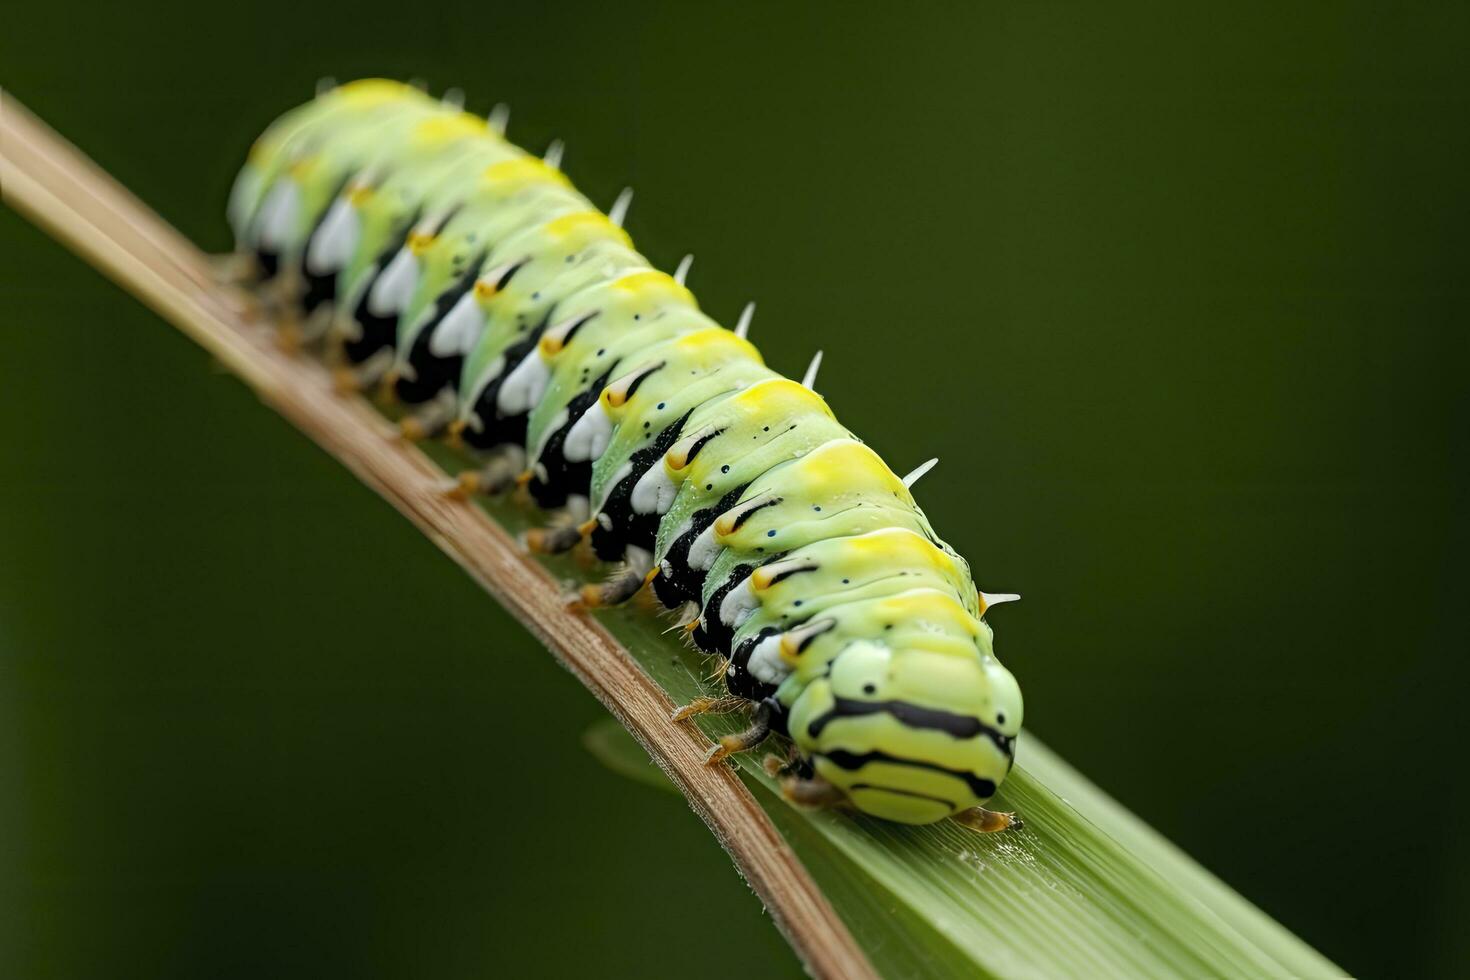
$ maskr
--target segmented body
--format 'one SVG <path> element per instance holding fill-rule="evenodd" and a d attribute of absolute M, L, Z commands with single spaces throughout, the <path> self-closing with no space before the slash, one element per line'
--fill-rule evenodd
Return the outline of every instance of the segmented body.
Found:
<path fill-rule="evenodd" d="M 681 281 L 651 267 L 619 226 L 574 190 L 557 167 L 520 151 L 482 120 L 397 83 L 373 80 L 335 88 L 278 120 L 256 144 L 231 196 L 230 215 L 241 251 L 256 258 L 260 288 L 287 312 L 315 326 L 348 379 L 364 385 L 383 380 L 419 411 L 417 426 L 426 436 L 446 427 L 486 463 L 484 483 L 498 489 L 515 472 L 539 505 L 558 513 L 534 541 L 544 550 L 565 550 L 586 536 L 599 558 L 626 563 L 590 600 L 619 602 L 646 585 L 670 608 L 686 608 L 693 641 L 722 658 L 727 691 L 758 704 L 758 717 L 794 741 L 798 776 L 829 783 L 861 810 L 896 821 L 927 824 L 985 803 L 1011 767 L 1023 709 L 1017 682 L 993 655 L 985 606 L 965 562 L 936 536 L 903 480 L 839 423 L 818 393 L 767 368 L 753 345 L 705 315 Z"/>

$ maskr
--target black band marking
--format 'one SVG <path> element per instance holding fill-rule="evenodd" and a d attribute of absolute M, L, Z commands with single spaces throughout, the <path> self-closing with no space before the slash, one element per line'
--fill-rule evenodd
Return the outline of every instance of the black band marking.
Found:
<path fill-rule="evenodd" d="M 713 439 L 722 434 L 725 430 L 722 428 L 698 437 L 685 456 L 684 467 L 686 467 L 692 463 L 697 455 L 708 442 Z"/>
<path fill-rule="evenodd" d="M 930 801 L 938 803 L 952 811 L 959 810 L 958 805 L 949 800 L 939 797 L 881 785 L 865 783 L 857 783 L 852 785 L 851 790 L 869 790 Z"/>
<path fill-rule="evenodd" d="M 808 572 L 817 570 L 819 566 L 813 563 L 790 568 L 780 572 L 771 578 L 766 587 L 773 586 L 793 576 L 804 572 Z"/>
<path fill-rule="evenodd" d="M 922 761 L 899 758 L 880 751 L 874 751 L 860 754 L 841 749 L 819 754 L 844 770 L 855 771 L 870 763 L 875 762 L 924 769 L 962 780 L 976 797 L 986 800 L 996 792 L 995 782 L 967 771 L 955 770 Z"/>
<path fill-rule="evenodd" d="M 811 633 L 803 637 L 797 647 L 797 655 L 803 654 L 810 644 L 820 636 L 834 628 L 836 625 L 836 620 L 828 620 L 822 628 Z"/>
<path fill-rule="evenodd" d="M 504 290 L 510 283 L 518 271 L 531 261 L 528 257 L 510 266 L 500 277 L 494 285 L 496 292 Z M 478 269 L 478 264 L 474 267 Z"/>
<path fill-rule="evenodd" d="M 748 506 L 735 520 L 731 529 L 731 533 L 738 531 L 743 524 L 753 515 L 761 509 L 779 504 L 784 499 L 777 496 L 753 506 Z"/>
<path fill-rule="evenodd" d="M 961 740 L 984 734 L 1008 757 L 1014 757 L 1013 739 L 975 717 L 927 708 L 902 701 L 863 701 L 839 697 L 835 700 L 834 707 L 811 722 L 808 730 L 813 738 L 818 737 L 823 729 L 833 721 L 846 717 L 857 717 L 886 712 L 902 724 L 911 728 L 939 730 Z"/>
<path fill-rule="evenodd" d="M 570 345 L 574 337 L 584 326 L 598 315 L 598 311 L 594 311 L 585 315 L 573 323 L 562 336 L 560 343 L 563 349 Z M 507 278 L 520 268 L 519 264 L 507 273 Z"/>
<path fill-rule="evenodd" d="M 638 374 L 629 385 L 624 395 L 624 401 L 630 400 L 635 394 L 644 381 L 666 366 L 666 362 L 659 362 L 659 363 Z"/>

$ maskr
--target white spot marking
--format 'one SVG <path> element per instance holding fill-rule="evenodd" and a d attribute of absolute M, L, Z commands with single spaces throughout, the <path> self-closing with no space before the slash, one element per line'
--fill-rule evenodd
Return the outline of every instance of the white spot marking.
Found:
<path fill-rule="evenodd" d="M 456 354 L 465 355 L 472 350 L 485 326 L 486 316 L 472 290 L 465 292 L 440 322 L 429 339 L 429 350 L 434 356 L 442 358 Z"/>
<path fill-rule="evenodd" d="M 563 447 L 563 453 L 568 462 L 582 462 L 599 458 L 608 446 L 613 432 L 613 422 L 599 399 L 576 421 L 568 432 Z"/>
<path fill-rule="evenodd" d="M 360 236 L 361 222 L 356 208 L 344 197 L 340 197 L 333 202 L 321 224 L 309 242 L 306 258 L 306 267 L 309 272 L 319 275 L 340 271 L 350 260 Z"/>
<path fill-rule="evenodd" d="M 688 564 L 693 569 L 707 571 L 712 567 L 724 547 L 716 540 L 715 522 L 711 522 L 709 526 L 697 536 L 691 544 L 688 554 Z"/>
<path fill-rule="evenodd" d="M 636 483 L 631 494 L 630 502 L 635 513 L 644 514 L 663 514 L 667 512 L 677 492 L 677 488 L 662 460 L 658 460 Z"/>
<path fill-rule="evenodd" d="M 738 629 L 761 605 L 752 588 L 748 577 L 729 591 L 721 602 L 718 613 L 722 624 Z"/>
<path fill-rule="evenodd" d="M 505 379 L 497 394 L 496 407 L 504 416 L 515 416 L 528 411 L 539 402 L 549 381 L 551 372 L 549 367 L 537 349 L 532 349 L 510 373 Z"/>
<path fill-rule="evenodd" d="M 410 300 L 417 284 L 419 260 L 407 247 L 397 253 L 374 283 L 368 297 L 368 311 L 377 316 L 386 316 L 401 313 Z"/>
<path fill-rule="evenodd" d="M 772 635 L 763 640 L 754 647 L 746 667 L 751 675 L 761 682 L 769 684 L 780 684 L 793 670 L 781 655 L 780 635 Z"/>
<path fill-rule="evenodd" d="M 300 208 L 300 187 L 293 178 L 282 178 L 272 186 L 261 205 L 258 220 L 258 242 L 267 249 L 278 250 L 284 246 L 295 225 Z"/>

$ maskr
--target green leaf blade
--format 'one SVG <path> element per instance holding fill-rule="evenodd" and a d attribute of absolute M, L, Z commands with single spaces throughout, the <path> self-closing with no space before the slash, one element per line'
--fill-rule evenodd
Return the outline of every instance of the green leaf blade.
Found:
<path fill-rule="evenodd" d="M 1341 970 L 1204 869 L 1064 762 L 1028 731 L 1019 739 L 1017 764 L 991 807 L 1017 811 L 1025 821 L 1024 829 L 985 836 L 950 823 L 911 828 L 853 814 L 800 810 L 785 802 L 754 752 L 739 762 L 760 800 L 883 976 L 995 976 L 999 977 L 1344 976 Z M 623 609 L 601 613 L 603 621 L 652 677 L 679 702 L 709 692 L 703 658 L 665 634 L 668 623 L 644 610 Z M 711 718 L 700 726 L 713 735 L 743 727 L 743 717 Z"/>

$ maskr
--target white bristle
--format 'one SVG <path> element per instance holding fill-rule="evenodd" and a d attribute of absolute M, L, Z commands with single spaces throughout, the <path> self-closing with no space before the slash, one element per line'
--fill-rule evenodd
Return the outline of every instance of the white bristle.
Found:
<path fill-rule="evenodd" d="M 505 136 L 510 116 L 510 107 L 505 103 L 497 103 L 487 116 L 487 123 L 498 135 Z"/>
<path fill-rule="evenodd" d="M 822 362 L 823 352 L 819 350 L 813 357 L 808 366 L 801 382 L 803 387 L 814 390 L 814 386 Z"/>
<path fill-rule="evenodd" d="M 621 227 L 625 219 L 633 197 L 633 189 L 629 186 L 620 193 L 608 212 L 608 218 L 614 225 Z"/>
<path fill-rule="evenodd" d="M 911 488 L 916 482 L 930 471 L 939 461 L 937 457 L 928 460 L 914 469 L 902 478 L 902 482 L 906 488 Z"/>
<path fill-rule="evenodd" d="M 755 301 L 750 301 L 745 305 L 739 317 L 734 331 L 735 335 L 743 339 L 747 337 L 756 307 Z"/>

